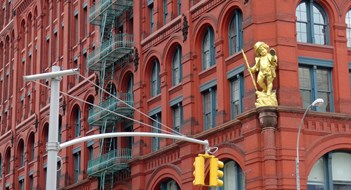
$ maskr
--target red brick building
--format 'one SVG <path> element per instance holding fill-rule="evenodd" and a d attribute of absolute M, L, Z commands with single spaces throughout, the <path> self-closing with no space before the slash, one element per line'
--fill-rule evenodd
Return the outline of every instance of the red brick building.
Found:
<path fill-rule="evenodd" d="M 306 109 L 316 98 L 323 98 L 325 102 L 320 108 L 312 108 L 305 118 L 302 127 L 299 150 L 301 189 L 347 189 L 351 187 L 351 90 L 351 2 L 347 0 L 188 0 L 80 0 L 71 1 L 63 0 L 0 0 L 0 189 L 45 189 L 46 163 L 46 145 L 48 132 L 50 89 L 36 83 L 23 81 L 23 76 L 51 71 L 52 65 L 57 65 L 64 69 L 79 68 L 80 76 L 62 77 L 61 88 L 58 140 L 62 142 L 94 134 L 113 132 L 132 132 L 179 133 L 198 139 L 207 139 L 211 145 L 219 148 L 215 155 L 225 163 L 224 189 L 296 189 L 295 159 L 298 127 Z M 126 189 L 140 190 L 209 189 L 193 186 L 193 162 L 198 153 L 204 153 L 203 146 L 186 142 L 152 137 L 124 137 L 85 142 L 62 150 L 59 154 L 62 161 L 58 175 L 58 189 Z M 279 60 L 273 87 L 276 92 L 279 106 L 255 108 L 255 90 L 240 50 L 244 49 L 251 67 L 254 63 L 255 55 L 253 47 L 257 41 L 264 41 L 276 50 Z M 50 81 L 39 81 L 46 86 Z M 133 110 L 131 105 L 142 112 Z"/>

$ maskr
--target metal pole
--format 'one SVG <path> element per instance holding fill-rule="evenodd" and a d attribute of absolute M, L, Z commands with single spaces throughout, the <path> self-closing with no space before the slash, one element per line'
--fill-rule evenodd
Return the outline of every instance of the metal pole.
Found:
<path fill-rule="evenodd" d="M 295 164 L 296 172 L 296 182 L 297 190 L 300 190 L 300 182 L 299 165 L 299 145 L 300 137 L 301 127 L 302 129 L 304 119 L 308 112 L 312 106 L 317 106 L 317 107 L 321 106 L 324 102 L 324 100 L 320 98 L 317 98 L 314 102 L 307 107 L 301 120 L 299 125 L 297 137 L 296 148 L 296 166 Z"/>
<path fill-rule="evenodd" d="M 311 108 L 312 104 L 310 105 L 306 108 L 306 109 L 302 118 L 299 125 L 297 138 L 296 149 L 296 180 L 297 190 L 300 190 L 300 183 L 299 166 L 299 145 L 300 137 L 301 127 L 302 129 L 304 119 L 306 115 L 310 108 Z"/>
<path fill-rule="evenodd" d="M 49 134 L 47 146 L 47 167 L 46 186 L 46 190 L 52 190 L 56 189 L 57 179 L 57 158 L 59 147 L 58 139 L 58 135 L 57 133 L 58 129 L 59 97 L 60 85 L 61 77 L 53 77 L 55 78 L 51 78 L 51 91 L 49 121 L 49 127 L 48 132 Z M 57 66 L 53 66 L 52 69 L 53 72 L 61 70 L 59 69 L 61 68 Z"/>
<path fill-rule="evenodd" d="M 179 140 L 183 140 L 185 141 L 194 143 L 204 145 L 206 153 L 210 150 L 209 146 L 209 142 L 206 140 L 200 140 L 184 136 L 167 134 L 156 133 L 140 132 L 116 132 L 114 133 L 108 133 L 92 135 L 74 139 L 60 144 L 58 148 L 62 149 L 75 144 L 88 141 L 91 140 L 104 138 L 119 137 L 141 136 L 148 137 L 152 137 L 169 138 Z"/>

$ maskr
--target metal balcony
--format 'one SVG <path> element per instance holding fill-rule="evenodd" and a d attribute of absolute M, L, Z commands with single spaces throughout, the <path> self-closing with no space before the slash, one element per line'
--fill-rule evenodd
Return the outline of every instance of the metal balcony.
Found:
<path fill-rule="evenodd" d="M 134 46 L 133 35 L 129 34 L 115 34 L 111 39 L 104 42 L 103 42 L 101 46 L 97 48 L 92 52 L 88 55 L 88 65 L 89 69 L 97 71 L 100 71 L 107 68 L 113 64 L 115 63 L 119 63 L 119 60 L 128 55 L 132 53 Z M 104 61 L 106 61 L 105 65 Z"/>
<path fill-rule="evenodd" d="M 129 149 L 125 148 L 125 149 L 112 150 L 105 154 L 101 155 L 93 160 L 89 160 L 88 164 L 88 168 L 87 171 L 89 176 L 99 177 L 103 172 L 111 173 L 119 171 L 125 169 L 129 167 L 127 163 L 132 157 L 131 156 L 131 149 Z"/>
<path fill-rule="evenodd" d="M 89 114 L 88 121 L 90 126 L 102 126 L 106 124 L 108 125 L 112 125 L 117 121 L 123 118 L 112 113 L 117 113 L 126 116 L 131 116 L 133 113 L 133 109 L 128 106 L 122 102 L 117 100 L 113 97 L 110 97 L 100 103 L 99 107 L 105 108 L 103 109 L 97 107 L 93 107 L 89 110 Z M 131 93 L 119 93 L 115 96 L 129 105 L 133 106 L 133 94 Z"/>
<path fill-rule="evenodd" d="M 119 16 L 127 9 L 132 7 L 133 5 L 133 0 L 100 0 L 99 2 L 90 8 L 90 12 L 89 17 L 90 22 L 95 25 L 101 25 L 103 20 L 103 16 L 105 12 L 109 13 L 107 14 L 108 18 L 107 18 L 106 22 L 113 22 L 115 18 Z"/>

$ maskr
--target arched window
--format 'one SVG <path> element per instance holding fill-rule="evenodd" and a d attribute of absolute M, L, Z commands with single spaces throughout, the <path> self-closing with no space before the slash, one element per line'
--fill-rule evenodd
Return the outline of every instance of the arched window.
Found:
<path fill-rule="evenodd" d="M 106 90 L 106 91 L 113 95 L 116 95 L 117 93 L 117 91 L 115 85 L 111 82 L 107 85 Z M 109 96 L 108 93 L 106 98 L 110 96 L 110 94 Z"/>
<path fill-rule="evenodd" d="M 21 32 L 20 47 L 21 52 L 25 47 L 25 33 L 26 25 L 24 20 L 22 20 L 21 25 Z"/>
<path fill-rule="evenodd" d="M 40 149 L 42 153 L 46 153 L 46 144 L 48 141 L 48 129 L 49 125 L 50 124 L 46 123 L 43 128 L 41 141 L 40 145 L 41 143 Z"/>
<path fill-rule="evenodd" d="M 0 179 L 2 179 L 2 173 L 3 163 L 2 156 L 0 153 Z"/>
<path fill-rule="evenodd" d="M 33 161 L 34 160 L 35 152 L 34 154 L 35 148 L 35 138 L 34 133 L 31 133 L 29 137 L 28 148 L 28 157 L 29 161 Z"/>
<path fill-rule="evenodd" d="M 48 26 L 51 20 L 50 9 L 50 4 L 49 0 L 46 0 L 45 5 L 45 9 L 44 7 L 45 12 L 44 25 L 45 27 Z"/>
<path fill-rule="evenodd" d="M 8 1 L 6 8 L 6 21 L 5 22 L 6 24 L 9 23 L 10 19 L 11 21 L 11 1 Z M 6 4 L 6 0 L 4 3 Z"/>
<path fill-rule="evenodd" d="M 3 25 L 4 19 L 3 21 L 4 17 L 4 10 L 2 8 L 3 4 L 2 6 L 2 3 L 0 3 L 0 32 L 2 30 L 3 26 Z"/>
<path fill-rule="evenodd" d="M 207 69 L 212 66 L 215 65 L 215 58 L 214 37 L 214 33 L 212 28 L 210 27 L 208 27 L 205 33 L 202 44 L 202 66 L 203 70 Z"/>
<path fill-rule="evenodd" d="M 9 174 L 11 170 L 11 162 L 10 164 L 11 158 L 11 150 L 9 147 L 6 152 L 5 157 L 6 158 L 5 161 L 5 174 Z"/>
<path fill-rule="evenodd" d="M 24 165 L 24 156 L 25 152 L 24 148 L 24 144 L 23 140 L 20 140 L 18 147 L 18 153 L 17 151 L 18 155 L 18 159 L 19 158 L 18 162 L 20 167 L 23 167 Z"/>
<path fill-rule="evenodd" d="M 312 0 L 305 0 L 300 3 L 296 9 L 296 13 L 297 21 L 296 25 L 297 35 L 297 41 L 300 42 L 311 43 L 325 45 L 329 44 L 329 29 L 327 16 L 321 6 L 320 6 Z"/>
<path fill-rule="evenodd" d="M 91 96 L 87 99 L 87 103 L 88 102 L 91 104 L 87 104 L 86 110 L 85 114 L 86 113 L 85 117 L 88 121 L 89 125 L 89 130 L 93 129 L 93 125 L 92 124 L 94 121 L 94 98 L 95 97 Z"/>
<path fill-rule="evenodd" d="M 237 9 L 238 10 L 235 10 L 231 20 L 230 20 L 228 36 L 229 34 L 229 51 L 230 55 L 232 55 L 237 52 L 239 52 L 242 47 L 243 38 L 242 27 L 242 15 L 241 11 Z"/>
<path fill-rule="evenodd" d="M 223 171 L 224 171 L 224 176 L 223 180 L 224 184 L 220 189 L 221 190 L 244 190 L 245 188 L 245 178 L 242 170 L 238 164 L 237 163 L 233 161 L 230 161 L 225 163 Z"/>
<path fill-rule="evenodd" d="M 323 189 L 332 189 L 336 190 L 347 189 L 351 189 L 351 154 L 346 152 L 329 152 L 318 160 L 316 162 L 313 167 L 308 176 L 307 187 L 308 190 Z"/>
<path fill-rule="evenodd" d="M 173 86 L 177 85 L 178 84 L 182 81 L 182 48 L 179 46 L 177 46 L 177 48 L 174 54 L 172 62 L 172 82 Z"/>
<path fill-rule="evenodd" d="M 27 39 L 27 45 L 31 43 L 32 41 L 32 28 L 33 30 L 32 26 L 33 20 L 31 12 L 28 16 L 27 27 L 28 34 Z"/>
<path fill-rule="evenodd" d="M 127 85 L 127 95 L 126 99 L 127 101 L 126 103 L 130 104 L 128 105 L 133 105 L 133 99 L 134 101 L 133 92 L 133 86 L 134 82 L 133 75 L 130 75 L 129 78 Z"/>
<path fill-rule="evenodd" d="M 58 142 L 61 143 L 62 141 L 62 117 L 60 114 L 59 118 L 58 133 Z"/>
<path fill-rule="evenodd" d="M 153 97 L 159 94 L 160 92 L 160 66 L 158 62 L 159 61 L 155 59 L 153 66 L 152 72 L 151 75 L 151 97 Z"/>
<path fill-rule="evenodd" d="M 4 46 L 3 42 L 0 42 L 0 69 L 2 69 L 4 65 Z"/>
<path fill-rule="evenodd" d="M 160 184 L 160 185 L 159 189 L 162 190 L 180 190 L 180 188 L 176 181 L 172 179 L 168 179 L 166 180 Z"/>
<path fill-rule="evenodd" d="M 351 48 L 351 11 L 350 9 L 346 15 L 346 21 L 347 27 L 346 31 L 347 35 L 347 47 Z"/>
<path fill-rule="evenodd" d="M 77 106 L 74 111 L 75 117 L 74 123 L 75 129 L 75 137 L 79 137 L 80 136 L 81 128 L 81 112 L 79 107 Z"/>

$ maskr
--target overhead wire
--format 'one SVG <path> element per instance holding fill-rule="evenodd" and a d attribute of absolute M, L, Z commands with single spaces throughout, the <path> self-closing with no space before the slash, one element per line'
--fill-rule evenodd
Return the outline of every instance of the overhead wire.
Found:
<path fill-rule="evenodd" d="M 123 115 L 112 111 L 102 107 L 89 102 L 74 96 L 64 92 L 60 90 L 59 92 L 62 94 L 67 96 L 71 98 L 82 102 L 87 104 L 98 108 L 113 114 L 123 118 L 128 119 L 135 122 L 149 127 L 160 131 L 166 133 L 171 134 L 170 132 L 163 129 L 158 128 L 154 126 L 148 124 Z M 45 87 L 51 89 L 51 87 L 42 83 L 41 83 L 37 81 L 31 81 L 33 82 L 40 85 Z M 182 136 L 184 135 L 180 135 L 178 136 Z"/>
<path fill-rule="evenodd" d="M 116 96 L 110 93 L 98 85 L 97 85 L 81 74 L 80 75 L 79 71 L 73 71 L 78 74 L 77 75 L 81 77 L 88 82 L 101 90 L 105 93 L 119 101 L 123 103 L 130 108 L 153 121 L 170 130 L 175 134 L 182 136 L 186 136 L 181 133 L 162 123 L 151 117 L 127 103 Z"/>

